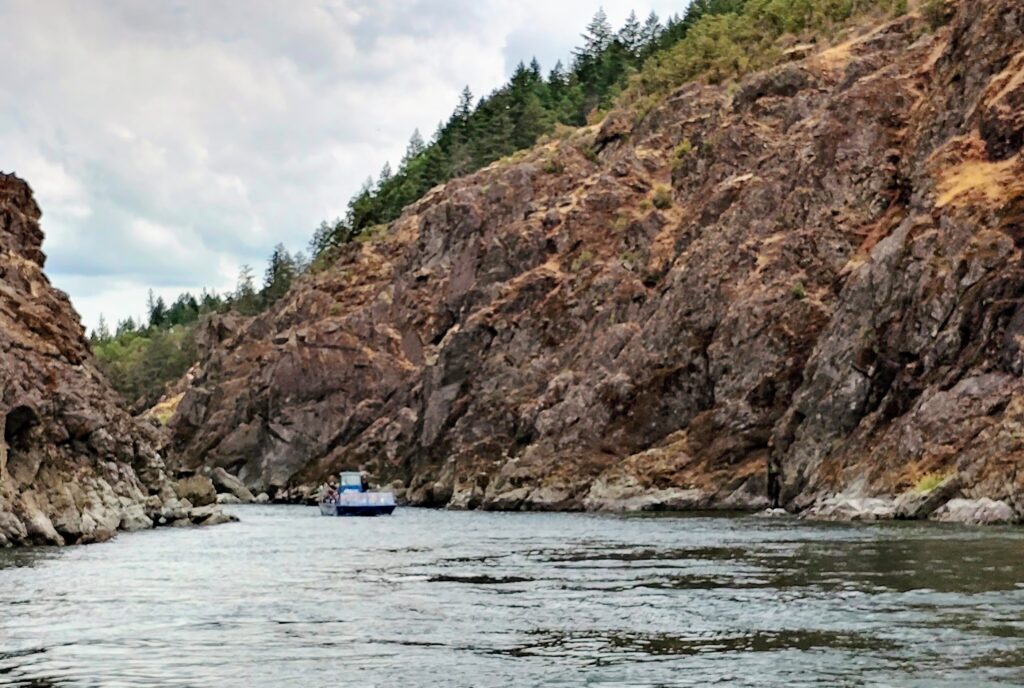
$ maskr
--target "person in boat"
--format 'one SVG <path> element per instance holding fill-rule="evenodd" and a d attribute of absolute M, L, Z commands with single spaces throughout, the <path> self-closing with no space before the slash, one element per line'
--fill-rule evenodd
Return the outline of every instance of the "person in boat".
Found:
<path fill-rule="evenodd" d="M 360 478 L 361 490 L 363 492 L 367 492 L 369 488 L 369 484 L 365 474 L 360 474 Z"/>

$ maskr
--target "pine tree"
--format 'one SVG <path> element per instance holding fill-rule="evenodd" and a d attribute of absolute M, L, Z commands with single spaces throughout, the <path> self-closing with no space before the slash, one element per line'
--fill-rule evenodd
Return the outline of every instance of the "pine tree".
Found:
<path fill-rule="evenodd" d="M 416 128 L 413 133 L 408 144 L 402 163 L 404 167 L 412 160 L 416 158 L 424 152 L 426 147 L 418 128 Z"/>
<path fill-rule="evenodd" d="M 134 333 L 137 329 L 135 320 L 130 316 L 125 319 L 118 322 L 115 333 L 116 338 L 121 338 L 127 334 Z"/>
<path fill-rule="evenodd" d="M 584 42 L 583 48 L 577 49 L 577 54 L 593 58 L 598 57 L 610 45 L 614 34 L 608 21 L 608 15 L 604 13 L 604 7 L 599 7 L 587 26 L 587 30 L 582 35 Z"/>
<path fill-rule="evenodd" d="M 294 260 L 283 244 L 279 243 L 275 246 L 269 259 L 261 295 L 264 304 L 268 306 L 282 297 L 288 290 L 297 273 Z"/>
<path fill-rule="evenodd" d="M 151 288 L 148 293 L 147 304 L 149 328 L 159 328 L 164 325 L 167 314 L 167 309 L 165 301 L 162 297 L 155 297 Z"/>
<path fill-rule="evenodd" d="M 91 335 L 90 340 L 92 344 L 103 343 L 110 341 L 112 337 L 108 324 L 102 312 L 99 316 L 97 325 Z"/>
<path fill-rule="evenodd" d="M 634 11 L 630 11 L 625 23 L 618 34 L 618 39 L 625 50 L 635 57 L 639 56 L 644 44 L 643 37 L 643 29 Z"/>
<path fill-rule="evenodd" d="M 525 96 L 517 119 L 511 133 L 511 141 L 513 149 L 525 148 L 534 144 L 540 136 L 548 131 L 552 124 L 550 115 L 542 103 L 540 98 L 536 92 L 529 92 Z"/>
<path fill-rule="evenodd" d="M 252 268 L 247 264 L 243 264 L 240 268 L 232 305 L 238 312 L 244 315 L 255 315 L 259 310 L 259 306 L 256 293 Z"/>
<path fill-rule="evenodd" d="M 393 174 L 390 163 L 386 161 L 380 172 L 378 182 L 378 188 L 383 188 L 391 181 Z"/>
<path fill-rule="evenodd" d="M 453 115 L 453 121 L 465 124 L 467 124 L 473 111 L 473 95 L 468 85 L 466 85 L 460 95 L 459 103 Z"/>
<path fill-rule="evenodd" d="M 659 17 L 653 10 L 648 16 L 641 30 L 641 39 L 643 52 L 648 53 L 657 48 L 657 44 L 663 30 Z"/>
<path fill-rule="evenodd" d="M 332 223 L 325 220 L 321 222 L 314 232 L 310 240 L 308 247 L 311 255 L 315 258 L 319 256 L 330 247 L 337 244 L 341 238 L 343 221 L 340 219 L 335 219 Z"/>

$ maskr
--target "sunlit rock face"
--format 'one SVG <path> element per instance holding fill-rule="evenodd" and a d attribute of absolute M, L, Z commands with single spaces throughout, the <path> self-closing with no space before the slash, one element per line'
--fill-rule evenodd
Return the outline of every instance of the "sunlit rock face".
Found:
<path fill-rule="evenodd" d="M 78 317 L 64 293 L 52 287 L 43 272 L 45 257 L 41 249 L 40 211 L 27 184 L 13 175 L 0 174 L 0 430 L 0 545 L 85 543 L 108 539 L 118 530 L 136 530 L 175 520 L 171 516 L 190 518 L 190 505 L 178 501 L 168 487 L 162 458 L 156 450 L 160 440 L 152 426 L 135 421 L 124 409 L 96 367 Z"/>
<path fill-rule="evenodd" d="M 250 320 L 227 318 L 206 321 L 199 336 L 203 359 L 171 421 L 173 458 L 187 466 L 221 466 L 238 473 L 251 489 L 300 499 L 334 470 L 361 467 L 414 503 L 465 508 L 560 509 L 760 508 L 767 505 L 766 464 L 779 466 L 782 504 L 803 511 L 825 500 L 891 499 L 957 474 L 952 497 L 1000 499 L 1024 514 L 1024 399 L 1022 393 L 1024 170 L 1020 150 L 1024 125 L 1024 9 L 1014 0 L 962 4 L 951 25 L 930 33 L 916 14 L 864 28 L 848 41 L 743 80 L 737 87 L 688 85 L 643 117 L 614 111 L 600 124 L 435 189 L 388 228 L 342 249 L 328 269 L 303 278 L 270 312 Z"/>

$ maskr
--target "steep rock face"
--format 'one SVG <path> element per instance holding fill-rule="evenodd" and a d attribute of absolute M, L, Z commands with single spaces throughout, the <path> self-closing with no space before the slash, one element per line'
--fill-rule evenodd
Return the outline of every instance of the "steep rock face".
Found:
<path fill-rule="evenodd" d="M 27 184 L 12 175 L 0 174 L 0 430 L 0 546 L 18 544 L 59 544 L 105 540 L 119 529 L 135 530 L 154 526 L 155 521 L 187 517 L 188 505 L 175 499 L 167 486 L 162 459 L 155 449 L 160 440 L 152 427 L 134 421 L 115 401 L 116 395 L 97 371 L 80 323 L 65 294 L 53 288 L 42 271 L 45 257 L 41 249 L 40 211 Z"/>
<path fill-rule="evenodd" d="M 382 482 L 398 480 L 412 503 L 491 508 L 716 508 L 765 506 L 768 460 L 781 466 L 783 500 L 792 508 L 805 509 L 829 497 L 894 497 L 930 474 L 958 473 L 959 495 L 1007 500 L 1024 514 L 1022 369 L 1024 198 L 1021 152 L 1024 85 L 1024 11 L 1015 0 L 979 5 L 963 3 L 951 26 L 928 34 L 916 14 L 873 27 L 834 47 L 746 79 L 735 89 L 692 84 L 637 122 L 625 112 L 611 113 L 603 125 L 543 146 L 432 191 L 386 230 L 346 247 L 328 271 L 304 278 L 273 311 L 249 321 L 219 318 L 203 326 L 204 359 L 170 422 L 177 461 L 227 467 L 255 490 L 300 497 L 331 471 L 358 465 Z"/>

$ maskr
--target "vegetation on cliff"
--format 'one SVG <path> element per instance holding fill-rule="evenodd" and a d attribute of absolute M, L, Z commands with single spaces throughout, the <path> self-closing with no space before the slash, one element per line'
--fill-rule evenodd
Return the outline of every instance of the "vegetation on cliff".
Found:
<path fill-rule="evenodd" d="M 537 61 L 519 64 L 508 83 L 476 102 L 467 86 L 450 118 L 440 125 L 429 144 L 416 131 L 396 172 L 386 164 L 376 182 L 371 178 L 351 201 L 345 218 L 321 224 L 310 245 L 314 257 L 332 247 L 349 241 L 371 227 L 396 219 L 404 208 L 438 184 L 479 169 L 507 155 L 530 147 L 557 127 L 577 127 L 599 118 L 604 110 L 612 106 L 634 75 L 652 58 L 679 42 L 694 25 L 700 24 L 704 18 L 740 9 L 748 0 L 699 0 L 690 6 L 683 17 L 673 16 L 663 25 L 654 12 L 642 24 L 632 12 L 618 32 L 613 29 L 602 9 L 597 12 L 582 34 L 583 44 L 574 50 L 572 63 L 567 70 L 559 61 L 545 78 Z"/>
<path fill-rule="evenodd" d="M 294 278 L 308 268 L 320 269 L 331 263 L 333 248 L 376 232 L 436 185 L 477 170 L 501 158 L 530 147 L 554 131 L 598 121 L 608 107 L 627 105 L 641 116 L 676 86 L 700 78 L 715 84 L 773 64 L 783 57 L 782 36 L 791 35 L 807 40 L 828 39 L 853 18 L 870 12 L 897 13 L 906 9 L 905 0 L 695 0 L 682 16 L 671 17 L 663 24 L 654 12 L 642 23 L 632 12 L 620 30 L 614 30 L 603 11 L 599 10 L 585 29 L 568 70 L 559 63 L 545 76 L 536 60 L 519 64 L 508 83 L 476 102 L 467 86 L 449 120 L 441 124 L 429 144 L 415 131 L 396 171 L 386 164 L 375 181 L 371 178 L 350 202 L 346 218 L 323 222 L 310 240 L 311 263 L 278 245 L 270 259 L 262 288 L 256 288 L 250 268 L 243 266 L 235 291 L 224 295 L 205 291 L 198 296 L 185 292 L 169 305 L 159 298 L 149 300 L 146 322 L 121 321 L 113 333 L 102 323 L 90 337 L 99 361 L 115 388 L 140 409 L 157 401 L 168 382 L 178 379 L 196 360 L 191 328 L 202 314 L 232 312 L 253 316 L 269 307 L 285 293 Z M 662 211 L 673 202 L 666 188 L 657 189 L 651 202 Z"/>
<path fill-rule="evenodd" d="M 262 283 L 258 288 L 251 268 L 246 265 L 241 268 L 235 290 L 225 294 L 204 290 L 197 296 L 189 292 L 181 293 L 169 306 L 164 299 L 150 292 L 144 320 L 138 321 L 130 317 L 118 322 L 113 332 L 101 315 L 99 325 L 90 333 L 90 341 L 100 367 L 116 390 L 137 410 L 149 407 L 159 399 L 168 383 L 178 379 L 196 362 L 196 351 L 193 335 L 194 324 L 205 314 L 234 312 L 244 315 L 255 315 L 267 309 L 287 292 L 295 278 L 308 267 L 304 254 L 292 254 L 279 243 L 269 258 Z"/>
<path fill-rule="evenodd" d="M 663 27 L 653 12 L 642 26 L 632 13 L 620 31 L 614 32 L 603 11 L 598 11 L 583 34 L 584 44 L 573 51 L 574 61 L 567 71 L 559 62 L 545 79 L 535 59 L 529 66 L 520 63 L 509 82 L 475 104 L 467 86 L 447 123 L 442 123 L 428 145 L 416 131 L 396 172 L 387 163 L 375 183 L 371 177 L 350 203 L 346 218 L 321 223 L 310 245 L 315 258 L 333 246 L 348 242 L 370 228 L 396 219 L 405 207 L 438 184 L 479 169 L 503 157 L 532 146 L 559 126 L 579 126 L 599 120 L 607 108 L 633 101 L 642 115 L 674 88 L 698 77 L 715 84 L 777 63 L 784 53 L 779 38 L 788 35 L 827 39 L 853 19 L 871 11 L 886 14 L 906 12 L 906 0 L 698 0 L 690 4 L 683 17 L 672 17 Z"/>

